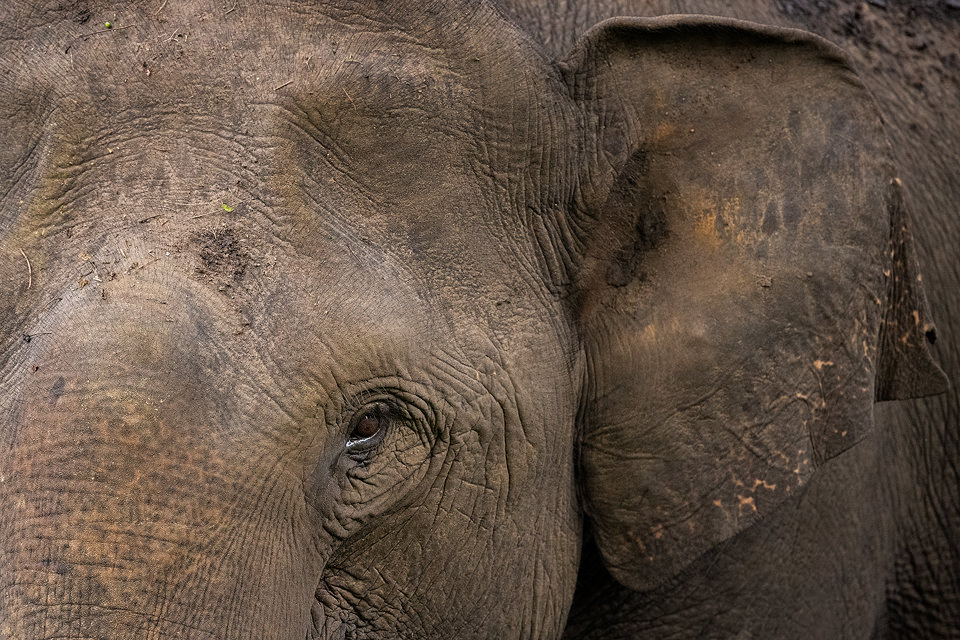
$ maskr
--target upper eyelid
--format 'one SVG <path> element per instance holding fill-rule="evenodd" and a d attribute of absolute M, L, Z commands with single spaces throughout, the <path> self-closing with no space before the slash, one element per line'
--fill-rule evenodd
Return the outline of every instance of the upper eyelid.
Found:
<path fill-rule="evenodd" d="M 427 400 L 429 385 L 398 375 L 391 375 L 340 385 L 340 394 L 338 406 L 331 407 L 330 414 L 341 428 L 345 429 L 356 414 L 367 406 L 378 401 L 384 402 L 394 409 L 397 419 L 419 424 L 423 428 L 432 433 L 439 429 L 445 413 L 443 406 Z M 435 389 L 434 392 L 443 393 Z"/>
<path fill-rule="evenodd" d="M 344 414 L 351 418 L 370 406 L 380 403 L 397 412 L 400 418 L 413 419 L 411 408 L 415 408 L 419 413 L 425 413 L 419 405 L 425 404 L 419 395 L 407 390 L 402 389 L 397 386 L 380 385 L 362 390 L 344 398 L 342 405 Z"/>
<path fill-rule="evenodd" d="M 405 403 L 393 394 L 378 393 L 376 394 L 364 394 L 359 397 L 355 398 L 347 404 L 345 412 L 351 422 L 358 416 L 362 414 L 366 411 L 377 406 L 382 406 L 390 413 L 399 411 L 404 416 L 408 415 L 408 410 L 404 407 Z"/>

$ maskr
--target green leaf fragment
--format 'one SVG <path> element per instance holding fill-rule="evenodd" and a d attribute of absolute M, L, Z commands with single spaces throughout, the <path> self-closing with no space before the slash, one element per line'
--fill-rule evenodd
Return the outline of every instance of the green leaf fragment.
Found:
<path fill-rule="evenodd" d="M 234 208 L 230 206 L 223 202 L 222 206 L 223 210 L 227 212 L 233 212 Z"/>

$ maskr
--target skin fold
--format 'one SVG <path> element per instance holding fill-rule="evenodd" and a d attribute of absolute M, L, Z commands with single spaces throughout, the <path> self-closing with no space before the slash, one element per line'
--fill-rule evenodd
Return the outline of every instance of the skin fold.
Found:
<path fill-rule="evenodd" d="M 786 637 L 874 638 L 948 635 L 958 629 L 957 549 L 956 392 L 940 393 L 959 370 L 950 299 L 957 261 L 949 208 L 958 185 L 946 170 L 957 131 L 932 93 L 956 81 L 956 64 L 939 75 L 916 61 L 925 89 L 899 92 L 908 71 L 888 69 L 900 9 L 848 18 L 867 27 L 837 39 L 853 56 L 801 32 L 714 19 L 600 22 L 612 16 L 705 13 L 836 36 L 828 11 L 751 6 L 449 2 L 142 2 L 14 2 L 0 11 L 0 638 L 211 639 Z M 930 14 L 925 54 L 948 58 L 951 39 Z"/>

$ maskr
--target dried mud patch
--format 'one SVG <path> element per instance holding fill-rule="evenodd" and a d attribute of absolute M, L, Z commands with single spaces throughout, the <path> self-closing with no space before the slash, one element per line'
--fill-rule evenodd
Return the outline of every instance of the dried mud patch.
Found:
<path fill-rule="evenodd" d="M 230 227 L 202 230 L 193 236 L 194 243 L 198 246 L 200 263 L 194 270 L 201 278 L 218 285 L 221 288 L 235 285 L 243 279 L 251 260 L 250 255 L 236 230 Z"/>

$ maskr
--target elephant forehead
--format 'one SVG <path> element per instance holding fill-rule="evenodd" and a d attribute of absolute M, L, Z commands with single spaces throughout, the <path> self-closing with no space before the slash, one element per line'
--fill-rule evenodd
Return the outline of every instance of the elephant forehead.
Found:
<path fill-rule="evenodd" d="M 427 311 L 441 304 L 401 266 L 393 264 L 389 257 L 368 248 L 331 245 L 321 258 L 296 255 L 279 257 L 270 269 L 272 277 L 262 295 L 250 296 L 248 303 L 251 307 L 262 307 L 251 314 L 260 337 L 270 336 L 286 359 L 313 362 L 319 357 L 352 362 L 394 360 L 411 356 L 429 349 L 429 337 L 438 335 L 441 322 Z"/>
<path fill-rule="evenodd" d="M 7 2 L 0 10 L 0 59 L 6 60 L 4 83 L 19 75 L 24 89 L 47 89 L 64 96 L 105 100 L 96 108 L 115 112 L 145 104 L 195 105 L 200 101 L 214 113 L 222 112 L 218 105 L 273 102 L 288 96 L 309 94 L 335 106 L 359 110 L 372 103 L 389 110 L 392 104 L 457 101 L 464 86 L 511 86 L 511 75 L 523 75 L 530 56 L 517 41 L 490 28 L 491 15 L 452 15 L 454 2 L 425 21 L 421 3 L 369 3 L 342 2 L 239 5 L 226 12 L 212 2 L 195 1 L 169 2 L 159 12 L 134 4 L 118 7 L 92 1 L 79 8 L 57 3 L 57 10 L 41 11 L 32 3 Z M 481 72 L 493 62 L 505 62 L 486 77 Z"/>
<path fill-rule="evenodd" d="M 163 7 L 89 5 L 84 15 L 60 12 L 61 23 L 45 23 L 26 2 L 0 9 L 0 42 L 0 62 L 11 72 L 0 78 L 0 95 L 17 96 L 7 104 L 37 106 L 8 113 L 14 134 L 0 133 L 0 168 L 24 167 L 8 228 L 37 265 L 63 266 L 63 282 L 96 282 L 75 295 L 87 295 L 100 285 L 88 273 L 91 263 L 112 265 L 100 278 L 137 277 L 142 269 L 175 271 L 232 296 L 249 317 L 274 322 L 263 335 L 292 334 L 297 320 L 319 342 L 364 348 L 393 342 L 407 346 L 442 324 L 462 326 L 485 314 L 507 316 L 522 297 L 539 308 L 545 304 L 523 276 L 537 265 L 515 265 L 527 249 L 519 212 L 539 189 L 526 184 L 539 168 L 554 166 L 538 143 L 540 110 L 530 108 L 532 80 L 541 71 L 524 58 L 519 42 L 493 29 L 491 19 L 464 14 L 426 17 L 423 8 L 375 3 L 381 15 L 365 15 L 355 3 L 260 4 L 227 11 L 213 3 L 171 1 Z M 496 309 L 479 309 L 483 300 L 498 302 Z"/>
<path fill-rule="evenodd" d="M 55 24 L 35 26 L 27 64 L 11 64 L 0 89 L 32 107 L 8 115 L 17 126 L 0 155 L 0 168 L 24 164 L 22 156 L 37 151 L 36 139 L 46 132 L 50 142 L 38 148 L 50 152 L 48 191 L 55 196 L 95 174 L 99 184 L 122 184 L 119 190 L 99 191 L 97 198 L 124 196 L 134 215 L 158 205 L 252 202 L 299 233 L 319 215 L 340 227 L 363 227 L 363 233 L 390 228 L 390 237 L 378 240 L 379 245 L 399 244 L 413 254 L 447 245 L 446 256 L 463 256 L 480 245 L 461 241 L 487 224 L 502 224 L 502 208 L 523 209 L 514 194 L 537 194 L 526 184 L 534 162 L 545 163 L 538 115 L 546 110 L 531 108 L 532 76 L 536 75 L 515 41 L 508 47 L 486 32 L 465 27 L 470 17 L 424 19 L 422 10 L 409 7 L 367 16 L 353 3 L 295 4 L 225 12 L 202 3 L 171 3 L 158 13 L 133 6 L 110 12 L 112 29 L 104 29 L 93 9 Z M 14 30 L 15 37 L 0 45 L 0 58 L 21 61 L 24 49 L 15 45 L 31 34 Z"/>
<path fill-rule="evenodd" d="M 457 52 L 432 49 L 389 33 L 347 31 L 338 23 L 283 25 L 280 18 L 268 13 L 269 23 L 285 32 L 278 38 L 266 24 L 241 21 L 237 26 L 212 19 L 200 25 L 172 26 L 166 39 L 155 24 L 111 24 L 110 30 L 73 21 L 51 25 L 40 38 L 32 38 L 26 51 L 22 44 L 31 34 L 0 28 L 7 41 L 0 42 L 0 61 L 5 62 L 2 89 L 12 106 L 5 116 L 19 119 L 43 116 L 38 111 L 67 110 L 88 121 L 96 118 L 106 128 L 122 128 L 129 123 L 147 131 L 205 120 L 207 127 L 235 133 L 267 133 L 272 120 L 265 110 L 275 106 L 274 115 L 306 129 L 307 134 L 336 142 L 347 130 L 369 130 L 379 121 L 413 115 L 413 124 L 426 118 L 461 119 L 471 100 L 468 95 L 477 81 Z"/>

